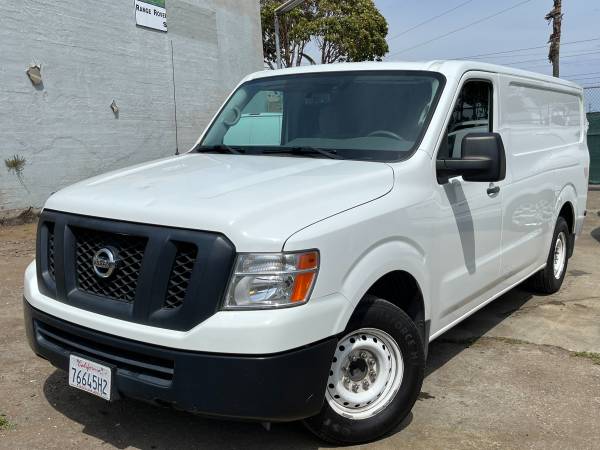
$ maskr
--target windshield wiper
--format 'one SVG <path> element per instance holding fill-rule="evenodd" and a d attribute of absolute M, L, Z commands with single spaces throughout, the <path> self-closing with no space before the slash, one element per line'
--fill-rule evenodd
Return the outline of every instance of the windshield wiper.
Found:
<path fill-rule="evenodd" d="M 301 147 L 281 147 L 273 149 L 266 149 L 261 153 L 266 154 L 281 153 L 300 154 L 302 155 L 307 154 L 319 154 L 332 159 L 341 159 L 341 157 L 337 154 L 336 150 L 328 150 L 316 147 L 306 146 Z"/>
<path fill-rule="evenodd" d="M 221 153 L 226 152 L 234 154 L 242 154 L 243 152 L 239 150 L 229 146 L 221 144 L 217 145 L 203 146 L 197 146 L 196 151 L 200 153 L 207 152 L 219 152 Z"/>

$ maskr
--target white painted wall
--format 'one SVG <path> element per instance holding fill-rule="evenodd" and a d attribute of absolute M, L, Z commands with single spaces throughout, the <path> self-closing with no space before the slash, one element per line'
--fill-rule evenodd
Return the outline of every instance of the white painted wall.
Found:
<path fill-rule="evenodd" d="M 179 150 L 184 151 L 191 146 L 228 93 L 245 74 L 262 68 L 261 32 L 258 0 L 167 0 L 168 33 L 136 27 L 133 1 L 25 0 L 3 2 L 0 32 L 0 211 L 42 205 L 49 194 L 64 186 L 99 173 L 175 153 L 176 146 L 171 56 L 171 40 L 174 48 Z M 16 154 L 26 158 L 22 182 L 5 167 L 4 160 Z M 43 88 L 33 86 L 24 71 L 34 62 L 42 65 Z M 113 98 L 120 110 L 117 118 L 109 108 Z"/>

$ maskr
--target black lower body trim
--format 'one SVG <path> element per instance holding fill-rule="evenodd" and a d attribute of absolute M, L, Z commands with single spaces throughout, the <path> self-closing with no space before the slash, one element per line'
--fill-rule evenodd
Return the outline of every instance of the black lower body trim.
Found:
<path fill-rule="evenodd" d="M 302 419 L 317 414 L 322 406 L 330 366 L 337 340 L 335 337 L 297 349 L 272 355 L 229 355 L 195 352 L 161 347 L 102 333 L 67 322 L 37 310 L 24 300 L 25 326 L 30 346 L 36 354 L 46 359 L 59 369 L 68 370 L 69 356 L 72 352 L 116 367 L 115 388 L 119 395 L 205 415 L 257 421 L 290 421 Z"/>

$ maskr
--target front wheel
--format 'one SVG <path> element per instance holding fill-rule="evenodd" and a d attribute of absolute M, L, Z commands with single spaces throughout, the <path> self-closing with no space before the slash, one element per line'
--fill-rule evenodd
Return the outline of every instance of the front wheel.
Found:
<path fill-rule="evenodd" d="M 416 325 L 402 310 L 382 299 L 367 297 L 358 307 L 337 346 L 330 369 L 324 405 L 319 414 L 304 421 L 308 429 L 324 440 L 336 444 L 356 444 L 371 441 L 389 432 L 399 425 L 410 412 L 419 394 L 423 381 L 425 362 L 424 348 Z"/>

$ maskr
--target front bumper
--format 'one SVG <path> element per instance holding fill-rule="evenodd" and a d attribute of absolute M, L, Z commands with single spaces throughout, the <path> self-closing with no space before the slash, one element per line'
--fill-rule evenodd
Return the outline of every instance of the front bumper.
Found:
<path fill-rule="evenodd" d="M 68 322 L 106 334 L 158 346 L 190 351 L 221 354 L 258 355 L 283 353 L 303 346 L 307 343 L 325 340 L 342 332 L 353 310 L 352 303 L 338 293 L 318 298 L 311 298 L 309 302 L 299 307 L 270 310 L 236 311 L 219 311 L 189 331 L 181 331 L 154 327 L 106 316 L 58 301 L 41 293 L 37 283 L 36 262 L 32 262 L 26 270 L 24 278 L 24 295 L 31 306 L 53 317 L 59 317 Z"/>
<path fill-rule="evenodd" d="M 116 367 L 115 390 L 119 395 L 205 415 L 263 421 L 291 421 L 309 417 L 319 412 L 322 405 L 330 366 L 337 340 L 333 337 L 307 346 L 280 353 L 264 355 L 242 355 L 220 354 L 179 350 L 144 343 L 100 332 L 59 319 L 33 308 L 24 297 L 25 326 L 30 346 L 36 354 L 46 359 L 59 369 L 68 370 L 69 353 L 75 353 Z"/>

